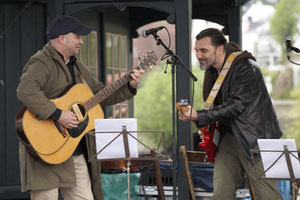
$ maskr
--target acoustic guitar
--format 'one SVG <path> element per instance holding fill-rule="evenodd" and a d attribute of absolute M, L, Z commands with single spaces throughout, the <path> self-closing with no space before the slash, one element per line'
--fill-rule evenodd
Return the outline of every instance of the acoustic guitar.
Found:
<path fill-rule="evenodd" d="M 104 118 L 103 112 L 99 104 L 104 100 L 110 96 L 116 91 L 131 80 L 131 71 L 130 71 L 113 83 L 94 95 L 92 91 L 84 84 L 76 84 L 64 95 L 58 98 L 50 100 L 60 109 L 63 110 L 70 110 L 74 112 L 78 119 L 79 123 L 77 128 L 69 129 L 64 128 L 57 122 L 53 120 L 42 120 L 36 117 L 31 111 L 24 107 L 18 112 L 16 119 L 16 129 L 20 140 L 25 146 L 31 154 L 50 164 L 58 164 L 64 162 L 72 155 L 85 133 L 94 129 L 94 119 Z M 148 51 L 146 55 L 139 61 L 137 69 L 144 69 L 145 71 L 157 62 L 157 57 L 153 51 Z"/>
<path fill-rule="evenodd" d="M 218 150 L 218 146 L 217 145 L 219 142 L 220 138 L 220 134 L 218 130 L 218 126 L 217 124 L 214 124 L 210 125 L 200 128 L 200 130 L 203 134 L 203 138 L 202 142 L 199 143 L 199 148 L 204 150 L 206 151 L 207 159 L 209 162 L 214 163 L 216 154 Z M 188 107 L 188 103 L 186 99 L 176 103 L 176 109 L 181 112 L 184 113 L 188 112 L 190 108 Z M 196 121 L 194 121 L 192 122 L 196 125 L 197 124 Z"/>

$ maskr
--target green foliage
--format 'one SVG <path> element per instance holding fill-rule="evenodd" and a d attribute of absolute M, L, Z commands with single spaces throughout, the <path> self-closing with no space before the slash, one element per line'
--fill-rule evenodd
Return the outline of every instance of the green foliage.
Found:
<path fill-rule="evenodd" d="M 166 139 L 167 149 L 171 146 L 172 138 L 172 93 L 172 78 L 170 73 L 164 74 L 162 68 L 156 68 L 151 71 L 146 73 L 143 78 L 141 82 L 141 86 L 138 90 L 138 94 L 135 96 L 134 111 L 134 115 L 138 120 L 138 130 L 164 130 L 166 135 Z M 200 68 L 193 67 L 193 73 L 197 76 L 198 80 L 195 85 L 195 94 L 194 107 L 200 109 L 202 105 L 203 101 L 200 100 L 202 96 L 202 92 L 203 72 L 200 72 Z M 156 145 L 160 137 L 158 136 L 150 139 L 154 142 Z"/>
<path fill-rule="evenodd" d="M 299 103 L 292 105 L 293 107 L 294 108 L 290 109 L 288 114 L 285 120 L 288 122 L 282 127 L 282 129 L 284 133 L 282 138 L 287 139 L 295 139 L 297 146 L 297 148 L 300 148 L 300 125 L 299 121 L 300 117 L 300 104 Z M 298 89 L 298 93 L 299 91 L 300 89 Z"/>
<path fill-rule="evenodd" d="M 300 1 L 298 0 L 279 0 L 275 7 L 276 10 L 274 15 L 271 20 L 271 33 L 274 39 L 281 45 L 282 49 L 283 56 L 285 56 L 284 47 L 284 43 L 285 37 L 290 36 L 294 36 L 294 35 L 297 31 L 297 21 L 299 17 L 300 5 Z"/>
<path fill-rule="evenodd" d="M 293 71 L 289 68 L 287 68 L 283 71 L 280 71 L 280 72 L 274 81 L 274 87 L 272 88 L 275 88 L 272 93 L 272 97 L 275 99 L 289 99 L 291 98 L 292 84 L 292 75 Z"/>
<path fill-rule="evenodd" d="M 172 124 L 172 112 L 171 105 L 172 107 L 171 94 L 171 75 L 163 73 L 162 69 L 155 69 L 146 73 L 141 81 L 141 86 L 138 90 L 138 92 L 134 100 L 134 115 L 138 120 L 138 130 L 165 130 L 167 134 L 171 132 Z M 154 144 L 159 140 L 159 136 L 154 139 Z M 170 144 L 170 140 L 167 139 L 166 142 Z"/>
<path fill-rule="evenodd" d="M 292 89 L 286 89 L 281 95 L 281 100 L 283 100 L 284 101 L 286 105 L 283 105 L 281 109 L 280 107 L 277 111 L 278 117 L 281 118 L 281 126 L 283 133 L 284 133 L 282 138 L 287 139 L 295 139 L 298 148 L 300 148 L 300 122 L 299 124 L 300 116 L 300 105 L 299 101 L 300 97 L 300 84 L 297 85 L 299 86 L 297 86 Z"/>
<path fill-rule="evenodd" d="M 294 100 L 299 100 L 300 98 L 300 85 L 297 86 L 299 87 L 294 88 L 296 89 L 291 90 L 290 94 L 290 98 Z"/>
<path fill-rule="evenodd" d="M 300 8 L 300 0 L 279 0 L 275 6 L 275 12 L 271 20 L 271 33 L 274 39 L 281 45 L 282 53 L 282 58 L 286 58 L 286 54 L 284 41 L 287 36 L 293 36 L 298 32 L 297 27 L 297 23 L 299 18 Z M 284 134 L 283 138 L 291 138 L 295 139 L 297 144 L 300 145 L 300 125 L 299 121 L 300 117 L 300 104 L 288 104 L 286 109 L 281 115 L 283 127 L 282 128 Z M 282 99 L 289 100 L 287 99 L 297 100 L 297 102 L 300 97 L 300 91 L 299 87 L 294 88 L 296 89 L 291 89 L 291 84 L 287 80 L 291 78 L 288 75 L 288 70 L 270 76 L 272 76 L 272 82 L 274 90 L 272 96 L 275 99 Z"/>
<path fill-rule="evenodd" d="M 271 77 L 271 83 L 273 88 L 276 88 L 276 81 L 279 75 L 280 75 L 280 71 L 271 71 L 264 67 L 260 67 L 263 77 Z M 273 90 L 272 94 L 270 95 L 274 98 L 277 99 L 279 98 L 277 92 L 278 91 Z"/>
<path fill-rule="evenodd" d="M 298 85 L 292 89 L 290 91 L 290 99 L 293 100 L 299 100 L 300 98 L 300 85 L 298 82 Z M 300 110 L 300 105 L 299 108 Z M 300 78 L 299 76 L 298 78 Z"/>

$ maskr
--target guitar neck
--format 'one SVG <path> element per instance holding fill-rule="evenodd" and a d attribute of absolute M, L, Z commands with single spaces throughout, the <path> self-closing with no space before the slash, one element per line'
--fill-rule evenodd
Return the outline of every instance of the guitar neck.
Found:
<path fill-rule="evenodd" d="M 112 85 L 107 86 L 91 98 L 85 102 L 84 101 L 83 105 L 87 111 L 91 109 L 113 94 L 113 93 L 119 89 L 127 83 L 132 79 L 131 76 L 132 71 L 129 71 L 123 76 L 119 79 L 111 84 Z M 140 69 L 139 65 L 136 69 Z"/>
<path fill-rule="evenodd" d="M 131 75 L 132 71 L 129 71 L 117 81 L 112 83 L 111 85 L 107 86 L 91 98 L 85 102 L 84 101 L 83 105 L 86 111 L 88 111 L 100 103 L 111 95 L 131 80 L 132 80 Z M 146 55 L 142 58 L 143 59 L 139 58 L 139 62 L 136 68 L 136 69 L 141 70 L 139 69 L 144 69 L 144 70 L 148 68 L 158 60 L 158 59 L 154 52 L 152 51 L 148 51 Z"/>

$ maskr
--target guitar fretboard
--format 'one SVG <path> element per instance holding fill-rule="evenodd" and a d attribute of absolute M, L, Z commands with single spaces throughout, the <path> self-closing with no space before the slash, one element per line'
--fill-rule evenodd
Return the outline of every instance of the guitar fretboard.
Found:
<path fill-rule="evenodd" d="M 129 71 L 123 76 L 119 79 L 111 84 L 100 91 L 90 99 L 83 103 L 83 105 L 87 111 L 91 109 L 100 103 L 115 92 L 116 91 L 126 84 L 128 82 L 131 80 L 131 71 Z M 140 66 L 139 66 L 135 69 L 140 69 Z"/>

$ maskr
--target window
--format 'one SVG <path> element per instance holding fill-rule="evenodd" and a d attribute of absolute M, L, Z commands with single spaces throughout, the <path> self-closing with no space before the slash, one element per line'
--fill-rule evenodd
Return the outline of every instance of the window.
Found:
<path fill-rule="evenodd" d="M 98 47 L 97 40 L 97 33 L 96 31 L 92 31 L 89 35 L 85 36 L 82 36 L 83 44 L 80 49 L 79 56 L 78 54 L 78 59 L 84 64 L 87 66 L 90 73 L 97 81 L 98 79 L 98 50 L 97 45 Z"/>
<path fill-rule="evenodd" d="M 107 33 L 106 36 L 106 84 L 109 85 L 113 82 L 117 81 L 119 78 L 126 74 L 128 69 L 127 54 L 127 36 L 117 34 Z M 109 107 L 107 110 L 107 118 L 127 118 L 128 116 L 128 102 L 127 100 L 125 101 L 120 103 Z"/>

